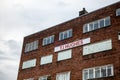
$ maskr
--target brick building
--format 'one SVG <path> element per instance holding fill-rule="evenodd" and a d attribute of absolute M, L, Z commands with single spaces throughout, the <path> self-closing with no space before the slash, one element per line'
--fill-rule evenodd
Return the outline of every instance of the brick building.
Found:
<path fill-rule="evenodd" d="M 21 59 L 19 69 L 18 76 L 17 80 L 120 80 L 120 2 L 117 2 L 117 3 L 110 5 L 95 11 L 88 13 L 84 8 L 83 11 L 80 11 L 80 16 L 76 18 L 61 24 L 54 26 L 50 28 L 31 35 L 25 37 L 24 40 L 22 51 Z"/>

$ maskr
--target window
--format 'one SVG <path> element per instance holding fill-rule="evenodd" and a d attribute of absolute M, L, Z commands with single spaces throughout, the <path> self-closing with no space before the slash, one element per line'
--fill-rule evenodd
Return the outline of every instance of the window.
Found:
<path fill-rule="evenodd" d="M 88 23 L 83 25 L 83 33 L 89 32 L 100 28 L 109 26 L 111 24 L 110 21 L 110 17 L 106 17 L 106 18 L 101 19 Z"/>
<path fill-rule="evenodd" d="M 63 52 L 58 52 L 58 61 L 69 59 L 72 57 L 72 50 L 70 49 L 71 50 L 61 51 Z"/>
<path fill-rule="evenodd" d="M 72 29 L 68 29 L 70 30 L 67 30 L 63 32 L 59 33 L 59 40 L 62 40 L 72 37 Z"/>
<path fill-rule="evenodd" d="M 25 61 L 23 62 L 22 69 L 24 69 L 34 67 L 36 66 L 36 59 L 30 59 L 32 60 Z"/>
<path fill-rule="evenodd" d="M 110 21 L 110 17 L 108 17 L 103 20 L 105 20 L 104 23 L 105 21 L 105 26 L 103 27 L 108 26 L 111 24 Z"/>
<path fill-rule="evenodd" d="M 34 78 L 30 78 L 28 79 L 23 79 L 26 80 L 34 80 Z"/>
<path fill-rule="evenodd" d="M 118 34 L 118 40 L 120 40 L 120 31 Z"/>
<path fill-rule="evenodd" d="M 110 38 L 109 40 L 107 40 L 95 43 L 83 46 L 83 55 L 91 54 L 94 53 L 103 51 L 112 49 L 112 42 Z"/>
<path fill-rule="evenodd" d="M 25 52 L 27 52 L 38 49 L 38 40 L 31 42 L 26 44 L 25 47 Z"/>
<path fill-rule="evenodd" d="M 53 55 L 47 55 L 49 56 L 45 56 L 41 57 L 41 63 L 40 64 L 42 65 L 50 63 L 52 63 L 52 59 Z"/>
<path fill-rule="evenodd" d="M 83 80 L 94 79 L 95 78 L 99 78 L 106 77 L 113 76 L 113 65 L 109 64 L 111 65 L 99 66 L 101 67 L 96 67 L 85 69 L 83 71 Z"/>
<path fill-rule="evenodd" d="M 105 25 L 104 26 L 105 22 L 104 24 L 104 19 L 102 19 L 98 22 L 100 23 L 100 28 L 104 27 Z"/>
<path fill-rule="evenodd" d="M 46 45 L 50 44 L 54 42 L 54 35 L 47 37 L 43 39 L 43 46 Z"/>
<path fill-rule="evenodd" d="M 70 80 L 70 72 L 66 72 L 62 73 L 58 73 L 56 77 L 56 80 Z"/>
<path fill-rule="evenodd" d="M 40 80 L 51 80 L 51 76 L 49 75 L 45 75 L 47 76 L 43 76 L 38 79 Z"/>
<path fill-rule="evenodd" d="M 116 16 L 120 16 L 120 8 L 119 8 L 117 9 L 116 10 Z"/>
<path fill-rule="evenodd" d="M 94 24 L 94 30 L 99 28 L 99 26 L 98 23 L 99 25 L 98 21 L 95 21 Z"/>

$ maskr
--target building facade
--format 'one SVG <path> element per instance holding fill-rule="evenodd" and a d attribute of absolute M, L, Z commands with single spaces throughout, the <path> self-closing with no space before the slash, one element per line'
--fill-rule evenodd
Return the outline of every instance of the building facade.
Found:
<path fill-rule="evenodd" d="M 110 5 L 95 11 L 88 13 L 83 14 L 76 18 L 61 24 L 54 26 L 50 28 L 31 35 L 25 37 L 24 39 L 21 58 L 19 68 L 18 76 L 17 80 L 120 80 L 120 2 L 117 2 L 117 3 Z"/>

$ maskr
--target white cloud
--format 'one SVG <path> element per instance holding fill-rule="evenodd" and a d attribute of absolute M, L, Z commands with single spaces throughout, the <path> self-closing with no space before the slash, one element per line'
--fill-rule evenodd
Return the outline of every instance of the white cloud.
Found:
<path fill-rule="evenodd" d="M 0 70 L 0 80 L 16 80 L 18 67 L 20 57 L 21 53 L 22 41 L 24 36 L 40 31 L 47 28 L 58 24 L 74 18 L 78 16 L 78 13 L 84 6 L 89 12 L 95 10 L 113 3 L 118 1 L 120 0 L 91 0 L 93 1 L 87 0 L 0 0 L 0 65 L 1 63 Z"/>

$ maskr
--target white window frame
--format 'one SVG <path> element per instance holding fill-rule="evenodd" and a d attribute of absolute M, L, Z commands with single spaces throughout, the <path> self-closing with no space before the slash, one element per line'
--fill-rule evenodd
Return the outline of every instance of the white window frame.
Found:
<path fill-rule="evenodd" d="M 40 76 L 38 80 L 47 80 L 50 75 L 46 75 L 44 76 Z"/>
<path fill-rule="evenodd" d="M 89 23 L 83 25 L 83 33 L 84 33 L 96 30 L 97 29 L 104 27 L 106 27 L 110 25 L 111 25 L 111 24 L 110 20 L 108 25 L 107 26 L 106 23 L 106 19 L 112 20 L 110 18 L 110 16 L 103 18 Z M 100 21 L 103 20 L 104 22 L 104 26 L 101 27 L 100 25 Z M 98 28 L 97 27 L 96 29 L 94 24 L 97 22 L 98 24 Z M 91 30 L 90 26 L 91 28 L 90 23 L 91 25 L 92 23 L 93 27 Z"/>
<path fill-rule="evenodd" d="M 92 43 L 92 44 L 85 45 L 83 46 L 83 55 L 93 54 L 93 53 L 102 52 L 102 51 L 111 50 L 112 49 L 112 40 L 111 39 L 105 40 L 104 41 L 99 41 L 100 42 Z M 99 48 L 101 46 L 101 47 L 105 47 L 106 46 L 107 48 L 103 48 L 103 49 L 102 48 L 101 49 Z M 104 44 L 104 46 L 101 45 L 100 44 L 106 43 L 106 44 Z M 107 43 L 109 43 L 108 45 Z M 108 47 L 108 46 L 110 46 Z M 99 45 L 99 46 L 98 45 Z M 97 49 L 97 50 L 96 50 Z"/>
<path fill-rule="evenodd" d="M 67 60 L 68 59 L 72 58 L 72 49 L 68 49 L 70 50 L 67 50 L 59 52 L 58 53 L 57 61 Z M 66 53 L 67 52 L 69 53 Z"/>
<path fill-rule="evenodd" d="M 44 65 L 47 64 L 52 63 L 53 55 L 51 55 L 53 54 L 41 57 L 40 65 Z M 47 60 L 47 61 L 46 62 L 46 60 Z"/>
<path fill-rule="evenodd" d="M 73 33 L 73 31 L 74 30 L 70 29 L 59 33 L 59 40 L 62 40 L 72 37 Z"/>
<path fill-rule="evenodd" d="M 25 52 L 27 52 L 38 49 L 38 42 L 40 41 L 36 40 L 35 41 L 28 43 L 25 45 Z"/>
<path fill-rule="evenodd" d="M 120 40 L 120 32 L 118 32 L 118 40 Z"/>
<path fill-rule="evenodd" d="M 119 8 L 117 9 L 116 10 L 116 16 L 120 16 L 120 8 Z M 119 14 L 118 15 L 118 13 L 119 13 Z"/>
<path fill-rule="evenodd" d="M 56 80 L 65 80 L 70 80 L 70 76 L 71 72 L 69 71 L 65 72 L 57 73 L 56 78 Z M 64 76 L 64 78 L 66 74 L 67 76 L 67 78 L 63 79 L 60 78 L 60 79 L 59 78 L 60 76 Z"/>
<path fill-rule="evenodd" d="M 106 76 L 103 77 L 106 77 L 114 76 L 114 72 L 113 68 L 114 70 L 113 64 L 108 64 L 108 65 L 100 66 L 89 68 L 83 69 L 82 75 L 83 79 L 83 80 L 87 80 L 83 78 L 87 75 L 84 75 L 85 71 L 88 73 L 87 78 L 88 79 L 89 79 L 102 78 L 103 76 L 102 77 L 101 73 L 102 75 L 101 70 L 103 67 L 106 69 L 105 75 L 106 73 Z M 99 68 L 100 72 L 100 76 L 101 77 L 95 77 L 95 74 L 96 70 L 94 69 Z M 91 69 L 93 69 L 93 78 L 90 78 L 89 71 Z M 108 69 L 109 65 L 111 67 L 111 75 L 108 75 Z"/>
<path fill-rule="evenodd" d="M 31 68 L 36 66 L 36 59 L 32 59 L 30 60 L 24 61 L 22 65 L 22 69 L 24 69 Z"/>
<path fill-rule="evenodd" d="M 56 35 L 54 35 L 44 38 L 43 39 L 43 44 L 42 45 L 44 46 L 49 44 L 54 43 L 54 36 Z M 49 43 L 48 41 L 49 39 Z"/>

